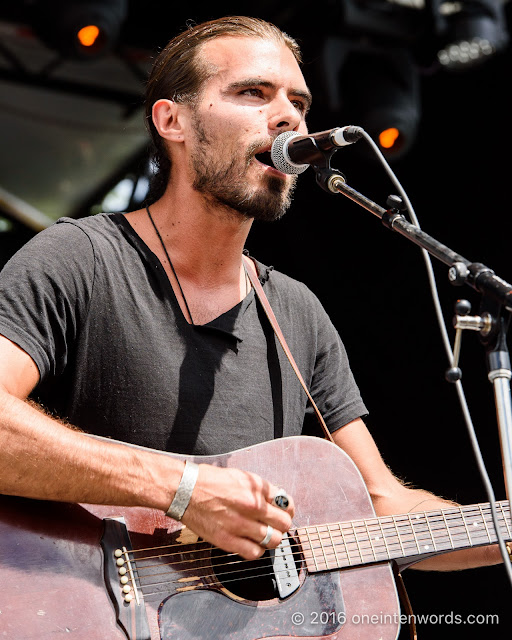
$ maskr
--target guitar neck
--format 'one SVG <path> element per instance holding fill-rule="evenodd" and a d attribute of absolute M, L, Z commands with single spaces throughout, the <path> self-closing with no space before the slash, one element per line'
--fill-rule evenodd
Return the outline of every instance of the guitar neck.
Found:
<path fill-rule="evenodd" d="M 299 528 L 297 532 L 308 571 L 313 573 L 406 558 L 416 561 L 424 557 L 461 549 L 491 544 L 497 541 L 490 504 L 485 503 L 432 511 L 413 513 Z M 512 539 L 509 501 L 496 502 L 498 522 L 502 536 L 507 540 Z"/>

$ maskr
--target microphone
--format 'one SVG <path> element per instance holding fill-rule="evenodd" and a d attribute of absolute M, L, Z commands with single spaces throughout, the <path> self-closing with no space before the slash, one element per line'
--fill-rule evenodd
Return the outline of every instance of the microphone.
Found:
<path fill-rule="evenodd" d="M 287 174 L 299 174 L 306 170 L 310 165 L 325 160 L 324 152 L 354 143 L 363 136 L 363 129 L 356 126 L 344 126 L 313 134 L 303 135 L 293 131 L 286 131 L 276 137 L 271 148 L 271 159 L 276 169 Z"/>

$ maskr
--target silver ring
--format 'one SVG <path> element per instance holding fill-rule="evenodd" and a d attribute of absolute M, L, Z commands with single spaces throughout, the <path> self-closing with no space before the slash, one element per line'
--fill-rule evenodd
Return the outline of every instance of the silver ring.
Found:
<path fill-rule="evenodd" d="M 272 537 L 274 530 L 270 525 L 267 525 L 267 529 L 266 534 L 262 541 L 260 542 L 260 546 L 265 547 L 270 541 Z"/>
<path fill-rule="evenodd" d="M 289 507 L 290 501 L 288 496 L 285 490 L 279 489 L 273 499 L 273 503 L 279 508 L 285 510 Z"/>

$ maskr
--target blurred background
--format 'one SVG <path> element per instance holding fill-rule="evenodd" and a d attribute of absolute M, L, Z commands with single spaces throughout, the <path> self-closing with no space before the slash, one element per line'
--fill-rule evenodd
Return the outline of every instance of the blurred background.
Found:
<path fill-rule="evenodd" d="M 286 3 L 194 2 L 185 8 L 160 0 L 3 0 L 0 10 L 0 266 L 30 238 L 62 216 L 83 217 L 102 211 L 125 211 L 139 207 L 146 196 L 150 174 L 141 98 L 147 73 L 157 52 L 187 24 L 226 15 L 249 14 L 270 20 L 298 39 L 304 51 L 304 73 L 314 95 L 310 132 L 351 124 L 362 126 L 378 144 L 410 198 L 423 230 L 469 260 L 486 264 L 507 281 L 512 281 L 509 152 L 512 136 L 508 120 L 512 111 L 510 30 L 512 25 L 512 5 L 496 0 L 445 2 L 438 0 L 334 0 Z M 247 247 L 255 257 L 305 282 L 319 296 L 341 334 L 370 414 L 368 423 L 388 465 L 403 479 L 461 503 L 487 502 L 453 386 L 445 381 L 446 360 L 420 249 L 382 226 L 377 218 L 342 196 L 325 193 L 317 185 L 311 168 L 300 177 L 293 208 L 279 224 L 255 226 Z M 510 638 L 512 589 L 501 566 L 450 574 L 405 571 L 404 578 L 416 614 L 497 615 L 499 624 L 419 624 L 419 638 Z M 487 380 L 485 351 L 476 333 L 466 332 L 462 339 L 461 365 L 464 387 L 484 459 L 497 499 L 506 498 L 492 386 Z M 383 206 L 396 189 L 366 143 L 362 141 L 335 154 L 332 165 L 343 172 L 349 185 Z M 447 267 L 433 259 L 440 299 L 451 340 L 454 302 L 466 297 L 478 313 L 480 298 L 470 287 L 455 288 L 448 283 Z"/>

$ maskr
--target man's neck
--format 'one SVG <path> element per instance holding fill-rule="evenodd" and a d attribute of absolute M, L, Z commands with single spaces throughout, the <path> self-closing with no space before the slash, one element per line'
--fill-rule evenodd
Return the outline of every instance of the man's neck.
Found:
<path fill-rule="evenodd" d="M 201 195 L 193 193 L 190 197 L 175 197 L 171 191 L 167 193 L 150 207 L 151 215 L 163 241 L 174 267 L 181 276 L 200 287 L 214 288 L 238 281 L 241 265 L 241 258 L 247 237 L 252 225 L 252 221 L 231 210 L 227 210 L 221 206 L 211 206 Z"/>

